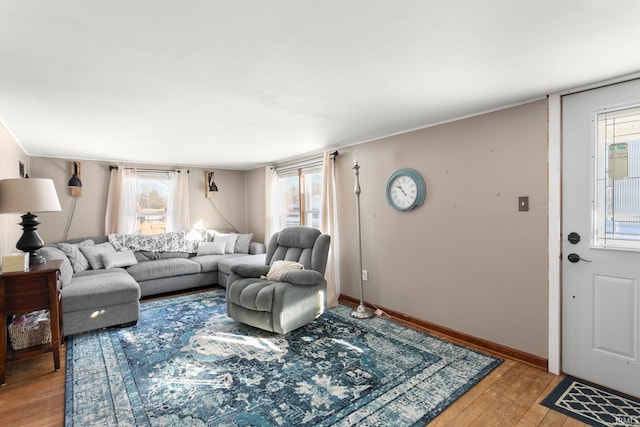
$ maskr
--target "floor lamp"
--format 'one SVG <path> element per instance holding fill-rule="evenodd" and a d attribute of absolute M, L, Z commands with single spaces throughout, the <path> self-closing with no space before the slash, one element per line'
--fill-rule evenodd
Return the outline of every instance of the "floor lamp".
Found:
<path fill-rule="evenodd" d="M 354 191 L 356 198 L 356 216 L 358 235 L 359 272 L 360 282 L 360 302 L 357 309 L 351 311 L 351 316 L 355 318 L 364 319 L 374 317 L 374 311 L 370 308 L 365 306 L 364 301 L 364 283 L 362 275 L 363 268 L 362 257 L 362 241 L 361 234 L 360 211 L 360 198 L 361 190 L 359 180 L 359 171 L 360 167 L 357 160 L 354 159 L 355 187 Z"/>

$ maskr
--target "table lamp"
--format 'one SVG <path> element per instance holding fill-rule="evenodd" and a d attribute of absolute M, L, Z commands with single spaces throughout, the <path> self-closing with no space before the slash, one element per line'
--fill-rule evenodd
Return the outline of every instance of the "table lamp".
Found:
<path fill-rule="evenodd" d="M 55 188 L 53 180 L 41 178 L 19 178 L 0 180 L 0 213 L 23 213 L 20 224 L 24 232 L 16 244 L 17 249 L 29 253 L 29 265 L 45 263 L 45 259 L 38 254 L 38 250 L 44 246 L 44 242 L 37 232 L 37 228 L 40 223 L 33 212 L 44 212 L 61 211 L 61 206 Z"/>

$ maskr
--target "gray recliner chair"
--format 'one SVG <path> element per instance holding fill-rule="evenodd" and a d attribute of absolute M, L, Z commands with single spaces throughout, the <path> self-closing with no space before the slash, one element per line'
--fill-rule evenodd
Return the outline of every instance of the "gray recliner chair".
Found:
<path fill-rule="evenodd" d="M 285 334 L 309 323 L 322 314 L 326 304 L 326 289 L 327 283 L 324 277 L 330 243 L 330 236 L 323 234 L 317 229 L 306 227 L 288 227 L 273 235 L 268 243 L 265 265 L 238 264 L 232 267 L 226 291 L 227 311 L 230 317 L 242 323 L 276 333 Z M 293 261 L 303 265 L 304 269 L 283 272 L 278 281 L 264 279 L 275 261 Z"/>

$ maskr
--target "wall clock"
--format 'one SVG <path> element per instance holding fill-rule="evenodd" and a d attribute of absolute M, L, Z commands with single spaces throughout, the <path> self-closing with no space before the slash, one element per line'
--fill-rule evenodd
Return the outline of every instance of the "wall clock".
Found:
<path fill-rule="evenodd" d="M 388 181 L 386 189 L 386 195 L 388 204 L 395 209 L 401 211 L 408 211 L 424 203 L 426 196 L 426 186 L 423 178 L 416 170 L 408 168 L 404 168 L 398 170 L 392 174 Z"/>

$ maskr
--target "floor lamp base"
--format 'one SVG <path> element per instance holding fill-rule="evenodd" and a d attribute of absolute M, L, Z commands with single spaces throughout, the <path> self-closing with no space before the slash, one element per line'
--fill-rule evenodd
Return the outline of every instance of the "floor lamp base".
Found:
<path fill-rule="evenodd" d="M 371 318 L 375 316 L 375 312 L 370 308 L 365 306 L 364 304 L 360 304 L 357 308 L 351 311 L 351 316 L 355 318 L 362 319 Z"/>

